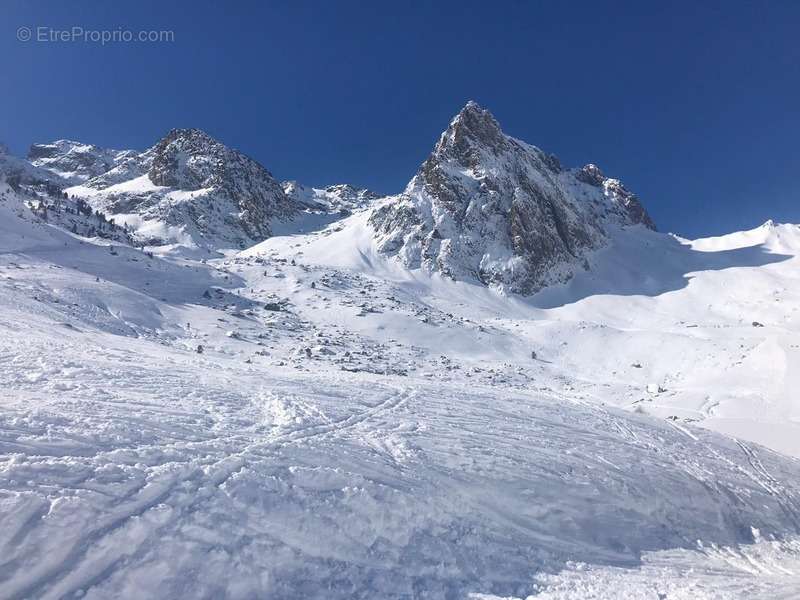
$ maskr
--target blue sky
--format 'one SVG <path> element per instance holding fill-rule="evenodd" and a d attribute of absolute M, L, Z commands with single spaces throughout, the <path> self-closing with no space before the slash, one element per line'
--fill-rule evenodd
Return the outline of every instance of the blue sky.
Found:
<path fill-rule="evenodd" d="M 557 155 L 569 167 L 594 162 L 639 194 L 661 229 L 693 237 L 752 227 L 767 219 L 800 222 L 800 41 L 800 2 L 775 0 L 768 2 L 552 2 L 548 1 L 370 2 L 49 2 L 3 0 L 0 28 L 0 66 L 2 70 L 0 137 L 16 153 L 24 153 L 31 142 L 71 138 L 111 147 L 147 148 L 173 127 L 197 126 L 259 160 L 278 177 L 319 185 L 346 181 L 390 194 L 403 188 L 451 118 L 469 98 L 491 109 L 507 132 Z M 172 30 L 173 43 L 19 42 L 18 27 L 97 30 Z"/>

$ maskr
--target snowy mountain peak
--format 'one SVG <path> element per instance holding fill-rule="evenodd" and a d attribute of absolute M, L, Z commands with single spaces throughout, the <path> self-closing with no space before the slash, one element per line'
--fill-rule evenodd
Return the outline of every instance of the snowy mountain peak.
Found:
<path fill-rule="evenodd" d="M 459 155 L 466 158 L 471 147 L 475 145 L 481 145 L 493 148 L 498 148 L 502 146 L 505 137 L 498 122 L 489 111 L 481 107 L 471 99 L 460 112 L 455 116 L 447 130 L 443 133 L 433 154 L 446 154 Z"/>
<path fill-rule="evenodd" d="M 378 207 L 370 219 L 380 250 L 386 254 L 395 255 L 409 267 L 435 271 L 455 279 L 476 280 L 485 284 L 520 293 L 532 293 L 551 283 L 568 280 L 577 270 L 588 267 L 586 259 L 589 252 L 604 245 L 615 228 L 641 224 L 649 228 L 655 227 L 638 199 L 617 180 L 606 178 L 595 165 L 568 171 L 563 170 L 557 158 L 533 146 L 505 134 L 492 114 L 471 100 L 454 118 L 403 194 Z"/>
<path fill-rule="evenodd" d="M 577 171 L 575 176 L 580 181 L 599 188 L 607 178 L 605 176 L 597 165 L 589 163 Z"/>
<path fill-rule="evenodd" d="M 72 140 L 61 139 L 52 142 L 32 144 L 27 155 L 28 161 L 35 166 L 44 169 L 65 183 L 74 184 L 82 183 L 106 173 L 124 161 L 137 154 L 134 150 L 117 150 L 101 148 L 97 146 Z"/>
<path fill-rule="evenodd" d="M 150 179 L 155 185 L 173 187 L 192 191 L 204 188 L 224 180 L 241 167 L 251 169 L 263 178 L 274 181 L 270 173 L 257 162 L 234 150 L 230 149 L 200 129 L 190 128 L 186 129 L 173 129 L 152 148 L 153 158 L 148 174 Z"/>
<path fill-rule="evenodd" d="M 282 183 L 283 190 L 290 199 L 304 208 L 314 211 L 348 213 L 365 208 L 370 205 L 381 196 L 367 188 L 359 188 L 349 184 L 337 184 L 328 186 L 324 188 L 316 188 L 305 186 L 296 181 L 287 181 Z"/>
<path fill-rule="evenodd" d="M 271 233 L 270 221 L 275 218 L 287 218 L 296 212 L 297 208 L 289 199 L 271 173 L 258 162 L 218 141 L 200 129 L 173 129 L 149 151 L 147 176 L 152 184 L 159 187 L 182 192 L 178 194 L 169 192 L 152 207 L 161 220 L 176 226 L 189 226 L 200 237 L 213 245 L 233 242 L 239 246 L 268 237 Z"/>
<path fill-rule="evenodd" d="M 134 227 L 141 242 L 155 245 L 172 243 L 210 248 L 241 248 L 271 236 L 271 221 L 287 219 L 297 213 L 299 207 L 289 199 L 269 171 L 256 161 L 240 152 L 228 147 L 199 128 L 172 129 L 152 147 L 144 152 L 127 157 L 113 168 L 81 185 L 69 189 L 69 193 L 83 197 L 96 209 L 108 215 L 120 215 Z"/>
<path fill-rule="evenodd" d="M 35 143 L 30 146 L 27 157 L 31 161 L 47 158 L 52 158 L 58 155 L 62 155 L 68 153 L 74 148 L 83 147 L 93 148 L 93 146 L 87 145 L 77 141 L 64 139 L 61 139 L 50 142 L 44 143 Z"/>
<path fill-rule="evenodd" d="M 338 194 L 343 197 L 350 196 L 365 195 L 370 196 L 374 199 L 379 195 L 365 188 L 358 188 L 350 184 L 336 184 L 328 186 L 324 189 L 329 192 Z"/>

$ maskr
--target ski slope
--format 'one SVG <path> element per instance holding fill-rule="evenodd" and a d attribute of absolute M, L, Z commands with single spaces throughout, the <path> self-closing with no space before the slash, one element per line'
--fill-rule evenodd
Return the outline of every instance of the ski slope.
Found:
<path fill-rule="evenodd" d="M 0 597 L 7 598 L 557 598 L 790 598 L 798 589 L 797 537 L 800 527 L 800 465 L 792 441 L 797 425 L 791 397 L 796 319 L 797 227 L 770 226 L 724 239 L 691 242 L 639 231 L 594 257 L 593 273 L 529 299 L 500 296 L 493 291 L 405 270 L 372 252 L 361 212 L 322 231 L 276 237 L 243 253 L 204 262 L 158 248 L 149 253 L 71 235 L 35 220 L 8 188 L 0 190 L 0 528 Z M 619 260 L 647 243 L 622 272 Z M 721 435 L 739 427 L 741 440 Z"/>
<path fill-rule="evenodd" d="M 316 234 L 272 238 L 242 253 L 243 257 L 283 257 L 318 271 L 328 268 L 369 278 L 388 295 L 404 299 L 405 305 L 416 304 L 420 310 L 404 319 L 394 310 L 369 315 L 362 329 L 374 336 L 425 345 L 430 353 L 443 354 L 465 365 L 512 365 L 526 372 L 526 380 L 583 398 L 665 418 L 675 418 L 753 441 L 791 455 L 800 456 L 800 406 L 795 397 L 800 385 L 800 260 L 800 226 L 768 223 L 753 230 L 693 241 L 641 229 L 617 231 L 612 244 L 590 256 L 589 269 L 563 285 L 552 286 L 529 298 L 503 296 L 480 286 L 453 282 L 417 271 L 408 271 L 378 253 L 363 212 Z M 310 276 L 297 267 L 298 277 L 278 280 L 278 290 L 286 295 L 304 293 L 296 288 Z M 335 323 L 341 318 L 338 308 L 328 315 L 316 305 L 308 318 Z M 436 329 L 414 317 L 423 312 L 441 317 Z"/>

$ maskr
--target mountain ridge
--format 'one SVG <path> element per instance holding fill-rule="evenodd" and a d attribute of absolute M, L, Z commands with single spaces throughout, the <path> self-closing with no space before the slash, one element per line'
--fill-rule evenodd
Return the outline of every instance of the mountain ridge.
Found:
<path fill-rule="evenodd" d="M 370 211 L 369 223 L 382 254 L 396 258 L 409 269 L 422 268 L 455 279 L 469 280 L 527 296 L 553 283 L 563 282 L 588 267 L 588 253 L 607 244 L 615 228 L 639 225 L 655 230 L 655 225 L 637 196 L 616 179 L 606 177 L 595 164 L 565 170 L 557 157 L 504 133 L 494 115 L 471 100 L 453 118 L 426 159 L 400 195 L 384 196 L 343 183 L 317 189 L 294 181 L 279 182 L 264 166 L 197 128 L 175 128 L 144 152 L 108 150 L 66 139 L 31 145 L 28 163 L 51 184 L 85 200 L 91 207 L 127 225 L 143 245 L 197 246 L 212 251 L 228 248 L 240 250 L 273 236 L 273 223 L 286 233 L 303 212 L 328 213 L 327 222 L 363 209 Z"/>
<path fill-rule="evenodd" d="M 274 223 L 291 223 L 304 211 L 345 215 L 366 207 L 379 196 L 372 191 L 347 184 L 336 184 L 322 188 L 310 188 L 296 182 L 280 182 L 257 161 L 223 144 L 199 128 L 175 128 L 143 152 L 110 150 L 71 140 L 32 144 L 27 159 L 0 156 L 0 170 L 40 186 L 50 186 L 54 196 L 64 191 L 88 203 L 93 209 L 125 223 L 140 243 L 147 245 L 175 244 L 212 250 L 231 248 L 241 249 L 272 236 Z"/>
<path fill-rule="evenodd" d="M 640 201 L 617 180 L 606 178 L 594 164 L 578 170 L 564 170 L 556 157 L 504 133 L 491 113 L 470 100 L 441 135 L 432 152 L 394 203 L 384 204 L 370 219 L 382 252 L 398 257 L 407 267 L 436 271 L 455 279 L 472 279 L 517 293 L 530 294 L 551 283 L 565 281 L 585 265 L 586 253 L 605 244 L 614 226 L 641 225 L 656 228 Z"/>
<path fill-rule="evenodd" d="M 688 242 L 640 224 L 612 231 L 606 244 L 583 255 L 592 268 L 528 297 L 498 293 L 497 286 L 408 267 L 378 249 L 370 219 L 373 204 L 300 232 L 297 226 L 237 253 L 176 252 L 169 246 L 143 248 L 81 229 L 70 233 L 56 215 L 95 228 L 104 217 L 80 198 L 48 193 L 35 166 L 31 170 L 12 187 L 0 181 L 0 376 L 5 391 L 0 419 L 0 497 L 0 547 L 6 560 L 2 589 L 13 597 L 316 597 L 333 599 L 412 596 L 522 598 L 550 589 L 558 598 L 624 596 L 638 578 L 635 598 L 689 589 L 732 590 L 730 597 L 774 599 L 776 587 L 790 597 L 797 588 L 800 449 L 796 391 L 800 382 L 800 227 L 765 224 L 756 230 Z M 195 160 L 188 141 L 117 165 L 115 175 L 79 188 L 99 202 L 124 194 L 184 206 L 227 183 L 206 143 Z M 577 178 L 552 159 L 536 154 L 536 166 L 613 208 L 612 225 L 632 217 L 593 167 Z M 464 219 L 487 203 L 463 203 L 458 185 L 473 185 L 475 169 L 455 176 L 445 168 L 441 171 L 456 193 L 450 211 Z M 556 575 L 579 579 L 567 588 L 540 578 Z M 640 575 L 655 551 L 660 562 Z M 374 199 L 376 210 L 398 199 Z M 616 573 L 613 584 L 596 573 Z M 768 565 L 756 574 L 753 560 Z"/>

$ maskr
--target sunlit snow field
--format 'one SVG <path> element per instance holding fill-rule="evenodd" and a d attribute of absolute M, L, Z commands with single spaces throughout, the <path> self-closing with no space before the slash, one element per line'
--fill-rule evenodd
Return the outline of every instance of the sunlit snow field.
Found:
<path fill-rule="evenodd" d="M 34 221 L 6 187 L 0 209 L 0 595 L 4 598 L 552 598 L 795 598 L 800 592 L 800 463 L 800 414 L 797 407 L 800 228 L 769 224 L 749 232 L 693 242 L 642 230 L 620 233 L 612 246 L 592 255 L 592 271 L 526 300 L 401 269 L 374 252 L 361 212 L 325 230 L 283 234 L 246 251 L 201 261 L 170 250 L 150 256 L 138 250 L 79 238 Z"/>

